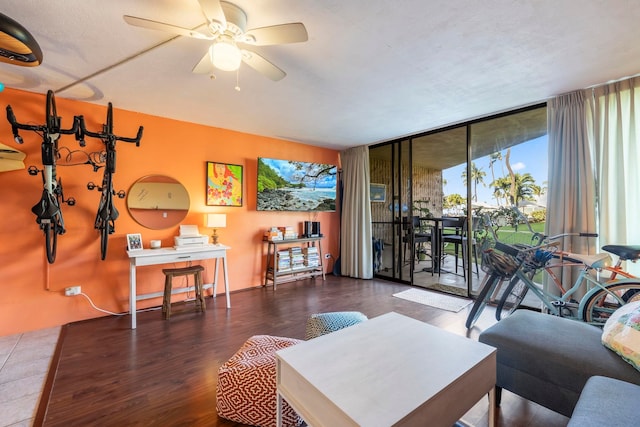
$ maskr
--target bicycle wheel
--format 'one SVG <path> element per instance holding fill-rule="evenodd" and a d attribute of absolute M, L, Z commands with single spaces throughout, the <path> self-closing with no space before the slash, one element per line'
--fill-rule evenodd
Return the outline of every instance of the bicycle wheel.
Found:
<path fill-rule="evenodd" d="M 502 295 L 496 307 L 496 320 L 500 320 L 512 314 L 520 305 L 528 293 L 529 288 L 526 283 L 522 281 L 519 277 L 514 276 Z"/>
<path fill-rule="evenodd" d="M 470 329 L 475 323 L 484 309 L 498 283 L 503 280 L 503 277 L 496 273 L 492 273 L 485 276 L 484 285 L 481 289 L 470 311 L 465 324 L 466 328 Z"/>
<path fill-rule="evenodd" d="M 99 206 L 95 224 L 95 228 L 100 231 L 101 243 L 101 259 L 104 260 L 106 259 L 109 235 L 112 234 L 115 228 L 114 215 L 117 219 L 117 212 L 114 212 L 115 208 L 113 205 L 112 194 L 110 193 L 111 183 L 110 179 L 104 179 L 103 183 L 101 200 Z"/>
<path fill-rule="evenodd" d="M 110 222 L 111 221 L 107 220 L 102 222 L 100 230 L 101 244 L 101 260 L 105 260 L 107 252 L 108 244 L 108 239 L 110 232 Z"/>
<path fill-rule="evenodd" d="M 603 325 L 615 310 L 627 303 L 640 300 L 640 282 L 634 281 L 619 281 L 606 286 L 607 291 L 600 288 L 594 288 L 582 299 L 580 306 L 580 315 L 583 321 L 596 324 Z M 614 292 L 622 301 L 622 302 L 609 293 Z"/>
<path fill-rule="evenodd" d="M 58 232 L 56 227 L 53 222 L 44 222 L 46 223 L 41 223 L 41 227 L 45 235 L 45 244 L 47 259 L 50 264 L 52 264 L 55 262 L 57 249 L 57 238 Z"/>

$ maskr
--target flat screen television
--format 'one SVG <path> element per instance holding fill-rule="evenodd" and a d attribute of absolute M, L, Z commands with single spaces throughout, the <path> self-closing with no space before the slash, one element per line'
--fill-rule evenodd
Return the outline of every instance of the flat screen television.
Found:
<path fill-rule="evenodd" d="M 337 167 L 329 164 L 316 163 L 266 158 L 258 158 L 257 211 L 336 211 L 336 204 Z"/>

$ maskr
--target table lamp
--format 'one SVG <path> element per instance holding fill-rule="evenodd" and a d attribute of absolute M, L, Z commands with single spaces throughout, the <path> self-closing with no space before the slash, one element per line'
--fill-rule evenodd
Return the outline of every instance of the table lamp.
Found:
<path fill-rule="evenodd" d="M 208 213 L 210 214 L 206 214 L 206 226 L 213 229 L 212 239 L 213 243 L 217 245 L 218 241 L 217 228 L 222 228 L 226 227 L 226 214 L 214 214 Z"/>

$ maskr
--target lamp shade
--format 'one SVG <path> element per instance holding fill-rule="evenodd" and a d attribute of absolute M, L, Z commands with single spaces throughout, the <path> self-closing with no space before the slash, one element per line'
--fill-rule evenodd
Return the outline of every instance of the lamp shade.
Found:
<path fill-rule="evenodd" d="M 208 213 L 210 214 L 206 214 L 206 226 L 209 228 L 222 228 L 226 227 L 226 214 L 216 214 Z"/>
<path fill-rule="evenodd" d="M 212 62 L 215 67 L 224 71 L 234 71 L 239 68 L 241 61 L 241 53 L 233 40 L 225 37 L 218 40 L 210 47 L 210 55 Z"/>

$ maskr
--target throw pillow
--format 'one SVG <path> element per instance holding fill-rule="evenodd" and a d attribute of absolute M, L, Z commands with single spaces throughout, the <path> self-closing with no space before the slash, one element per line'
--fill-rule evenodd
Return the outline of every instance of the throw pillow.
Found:
<path fill-rule="evenodd" d="M 607 321 L 603 327 L 602 342 L 605 346 L 615 352 L 637 369 L 640 370 L 640 300 L 626 304 L 615 311 Z"/>

